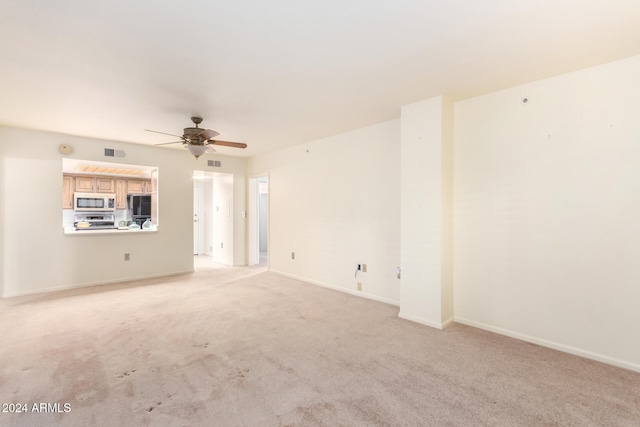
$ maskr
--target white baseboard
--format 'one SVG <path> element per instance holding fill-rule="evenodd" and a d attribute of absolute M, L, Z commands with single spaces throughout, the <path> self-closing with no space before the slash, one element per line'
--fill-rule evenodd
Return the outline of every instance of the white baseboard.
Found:
<path fill-rule="evenodd" d="M 442 325 L 443 325 L 443 329 L 449 326 L 455 322 L 455 319 L 452 317 L 444 321 Z"/>
<path fill-rule="evenodd" d="M 339 291 L 353 295 L 396 306 L 399 306 L 399 301 L 396 301 L 364 292 L 360 291 L 356 291 L 337 286 L 303 277 L 298 276 L 288 273 L 276 270 L 270 269 L 269 271 L 283 276 L 315 285 Z"/>
<path fill-rule="evenodd" d="M 462 318 L 455 317 L 454 322 L 478 328 L 502 335 L 550 348 L 567 353 L 593 360 L 637 372 L 640 372 L 640 365 L 581 349 L 559 343 L 546 340 L 519 333 L 509 330 L 485 324 Z"/>
<path fill-rule="evenodd" d="M 101 285 L 114 284 L 133 281 L 175 276 L 177 275 L 193 273 L 194 269 L 186 271 L 140 276 L 129 277 L 116 280 L 108 280 L 82 283 L 44 288 L 15 292 L 2 293 L 2 298 L 8 298 L 45 293 L 68 290 Z"/>
<path fill-rule="evenodd" d="M 407 320 L 425 325 L 434 328 L 441 330 L 452 324 L 455 319 L 451 318 L 443 322 L 436 322 L 423 318 L 417 316 L 409 315 L 400 311 L 398 317 Z"/>

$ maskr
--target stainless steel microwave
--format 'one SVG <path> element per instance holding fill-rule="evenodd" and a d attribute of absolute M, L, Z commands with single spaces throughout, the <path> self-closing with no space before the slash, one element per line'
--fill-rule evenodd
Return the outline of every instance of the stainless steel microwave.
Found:
<path fill-rule="evenodd" d="M 114 193 L 90 193 L 74 192 L 74 211 L 115 211 L 115 205 L 116 197 Z"/>

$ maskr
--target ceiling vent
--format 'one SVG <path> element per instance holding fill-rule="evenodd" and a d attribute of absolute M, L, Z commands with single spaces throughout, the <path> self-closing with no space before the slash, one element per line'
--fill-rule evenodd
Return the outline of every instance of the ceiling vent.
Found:
<path fill-rule="evenodd" d="M 217 160 L 208 160 L 208 166 L 213 167 L 221 167 L 221 161 Z"/>

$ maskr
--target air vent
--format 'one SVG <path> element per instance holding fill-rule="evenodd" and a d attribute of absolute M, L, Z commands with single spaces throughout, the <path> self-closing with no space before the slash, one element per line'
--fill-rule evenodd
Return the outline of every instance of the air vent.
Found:
<path fill-rule="evenodd" d="M 221 161 L 217 160 L 208 160 L 208 166 L 213 167 L 221 167 Z"/>
<path fill-rule="evenodd" d="M 125 151 L 123 150 L 117 150 L 108 148 L 104 148 L 104 156 L 107 157 L 113 157 L 124 158 L 125 156 Z"/>

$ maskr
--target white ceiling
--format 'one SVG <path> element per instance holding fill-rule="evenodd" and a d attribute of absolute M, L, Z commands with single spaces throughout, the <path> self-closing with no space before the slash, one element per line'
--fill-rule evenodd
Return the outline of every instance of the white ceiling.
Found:
<path fill-rule="evenodd" d="M 204 117 L 203 127 L 220 131 L 219 139 L 248 143 L 249 149 L 218 148 L 219 153 L 249 156 L 313 140 L 398 117 L 402 105 L 445 93 L 457 100 L 594 65 L 640 54 L 640 1 L 636 0 L 286 0 L 183 1 L 153 0 L 0 0 L 0 124 L 145 144 L 171 142 L 171 137 L 143 131 L 147 128 L 180 135 L 194 114 Z"/>

